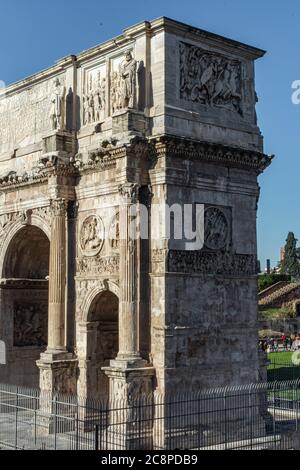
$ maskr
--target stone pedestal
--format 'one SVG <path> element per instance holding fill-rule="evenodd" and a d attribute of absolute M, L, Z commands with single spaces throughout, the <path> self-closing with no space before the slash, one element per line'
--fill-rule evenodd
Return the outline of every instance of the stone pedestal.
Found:
<path fill-rule="evenodd" d="M 112 134 L 115 136 L 121 136 L 125 134 L 129 136 L 135 137 L 133 136 L 141 137 L 145 136 L 146 131 L 147 127 L 147 119 L 143 113 L 133 110 L 127 109 L 129 110 L 124 110 L 116 114 L 112 117 Z"/>
<path fill-rule="evenodd" d="M 75 140 L 73 134 L 69 132 L 60 130 L 62 131 L 54 131 L 43 138 L 43 159 L 50 155 L 55 155 L 62 158 L 66 158 L 74 153 L 75 145 Z"/>
<path fill-rule="evenodd" d="M 50 399 L 56 393 L 67 395 L 72 395 L 76 394 L 76 382 L 78 361 L 74 359 L 72 354 L 68 353 L 63 354 L 63 353 L 54 355 L 47 353 L 41 355 L 41 359 L 37 363 L 40 370 L 40 388 L 42 393 L 48 394 Z"/>
<path fill-rule="evenodd" d="M 153 381 L 155 372 L 152 367 L 142 367 L 138 368 L 138 363 L 135 365 L 116 360 L 111 362 L 111 367 L 103 369 L 110 380 L 110 410 L 108 418 L 108 433 L 113 450 L 137 450 L 150 449 L 152 445 L 152 417 L 153 409 L 152 405 L 153 395 Z M 145 361 L 141 361 L 139 365 L 145 364 Z"/>
<path fill-rule="evenodd" d="M 37 362 L 40 372 L 40 396 L 39 409 L 37 416 L 39 435 L 55 434 L 59 432 L 66 432 L 73 431 L 74 420 L 70 419 L 75 416 L 77 411 L 75 406 L 68 402 L 68 400 L 59 398 L 60 395 L 69 396 L 76 396 L 77 376 L 78 362 L 73 358 L 72 354 L 64 353 L 53 355 L 49 353 L 41 354 L 41 360 Z"/>

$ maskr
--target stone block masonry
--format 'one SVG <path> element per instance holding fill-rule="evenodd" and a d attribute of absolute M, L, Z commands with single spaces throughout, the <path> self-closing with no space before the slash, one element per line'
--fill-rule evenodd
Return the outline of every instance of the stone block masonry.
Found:
<path fill-rule="evenodd" d="M 78 393 L 81 397 L 105 399 L 126 399 L 154 392 L 165 393 L 255 382 L 260 371 L 257 344 L 257 260 L 256 223 L 259 189 L 257 178 L 273 160 L 263 153 L 263 139 L 257 123 L 254 63 L 265 51 L 165 18 L 134 25 L 118 37 L 75 56 L 68 56 L 49 68 L 0 91 L 0 340 L 6 342 L 6 365 L 0 367 L 0 382 L 39 387 L 45 392 Z M 167 220 L 157 221 L 153 206 L 200 205 L 204 208 L 204 243 L 200 250 L 186 251 L 186 240 L 154 236 L 158 225 L 166 232 Z M 139 226 L 140 211 L 133 217 L 131 208 L 148 208 L 149 239 L 131 239 L 130 228 L 134 218 Z"/>

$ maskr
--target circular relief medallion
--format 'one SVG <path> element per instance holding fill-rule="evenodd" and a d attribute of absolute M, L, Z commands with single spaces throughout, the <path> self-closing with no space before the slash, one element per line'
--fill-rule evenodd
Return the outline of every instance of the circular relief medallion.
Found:
<path fill-rule="evenodd" d="M 211 207 L 205 210 L 205 246 L 212 250 L 219 250 L 225 247 L 227 243 L 229 235 L 229 225 L 226 217 L 224 213 L 219 209 L 215 207 Z"/>
<path fill-rule="evenodd" d="M 99 216 L 91 215 L 84 220 L 80 233 L 80 246 L 82 251 L 84 255 L 89 256 L 96 256 L 101 250 L 103 246 L 104 240 L 104 225 L 102 220 Z"/>

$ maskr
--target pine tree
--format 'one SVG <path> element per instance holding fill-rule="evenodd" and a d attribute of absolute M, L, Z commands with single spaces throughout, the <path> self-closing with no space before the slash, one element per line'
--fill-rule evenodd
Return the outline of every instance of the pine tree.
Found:
<path fill-rule="evenodd" d="M 284 258 L 281 265 L 281 274 L 285 274 L 290 275 L 294 277 L 300 277 L 300 266 L 298 258 L 297 245 L 297 240 L 294 235 L 294 233 L 290 232 L 287 238 L 285 247 Z"/>

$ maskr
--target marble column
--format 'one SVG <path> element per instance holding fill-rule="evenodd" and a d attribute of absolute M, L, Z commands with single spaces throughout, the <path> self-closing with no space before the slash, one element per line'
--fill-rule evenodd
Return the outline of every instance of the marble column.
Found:
<path fill-rule="evenodd" d="M 120 198 L 120 288 L 119 311 L 119 352 L 117 360 L 125 361 L 132 363 L 141 362 L 141 357 L 139 351 L 138 331 L 139 303 L 140 260 L 138 246 L 140 242 L 137 232 L 139 225 L 138 196 L 139 190 L 139 185 L 132 183 L 126 183 L 119 188 Z"/>
<path fill-rule="evenodd" d="M 49 276 L 49 304 L 48 321 L 49 325 L 48 330 L 48 347 L 47 351 L 51 353 L 62 352 L 66 352 L 65 337 L 65 305 L 66 283 L 66 225 L 67 203 L 65 200 L 55 200 L 51 202 L 52 217 L 50 255 Z"/>
<path fill-rule="evenodd" d="M 141 357 L 139 349 L 139 309 L 141 260 L 140 259 L 140 237 L 136 235 L 140 225 L 139 215 L 139 204 L 138 200 L 139 186 L 133 183 L 126 183 L 119 188 L 120 194 L 120 288 L 119 311 L 119 353 L 116 360 L 110 362 L 110 367 L 103 368 L 109 379 L 109 398 L 113 404 L 118 399 L 127 411 L 126 419 L 113 412 L 110 418 L 116 425 L 112 437 L 112 445 L 116 444 L 116 448 L 135 449 L 138 444 L 136 429 L 130 416 L 134 413 L 137 421 L 143 420 L 143 416 L 139 414 L 141 410 L 137 411 L 135 402 L 145 396 L 149 397 L 153 389 L 153 383 L 154 369 L 150 366 Z"/>
<path fill-rule="evenodd" d="M 66 267 L 67 257 L 67 216 L 68 202 L 62 199 L 51 201 L 51 210 L 52 214 L 51 227 L 50 255 L 49 270 L 49 293 L 48 316 L 48 346 L 46 352 L 41 357 L 37 364 L 40 370 L 40 387 L 42 392 L 50 393 L 57 392 L 68 394 L 72 394 L 76 393 L 76 380 L 77 360 L 75 360 L 73 354 L 67 351 L 66 342 L 66 293 L 67 271 Z"/>

